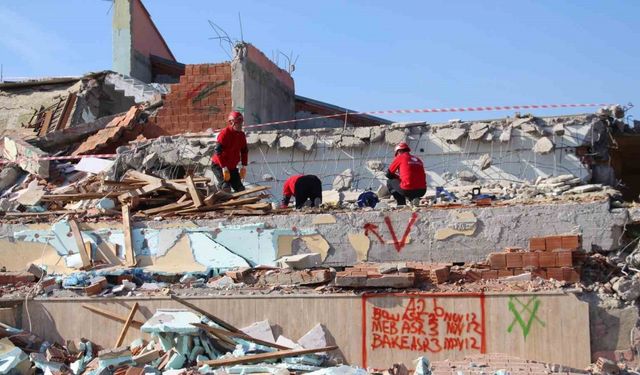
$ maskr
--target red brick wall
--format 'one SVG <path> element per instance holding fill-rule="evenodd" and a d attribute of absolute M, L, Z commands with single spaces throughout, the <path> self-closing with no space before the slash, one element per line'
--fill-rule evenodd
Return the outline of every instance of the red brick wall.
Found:
<path fill-rule="evenodd" d="M 148 139 L 162 135 L 172 135 L 190 132 L 200 132 L 209 128 L 218 129 L 224 128 L 228 114 L 232 110 L 231 87 L 231 67 L 230 63 L 187 65 L 184 75 L 180 77 L 180 82 L 171 86 L 171 92 L 164 97 L 164 104 L 155 117 L 151 119 L 144 134 Z"/>

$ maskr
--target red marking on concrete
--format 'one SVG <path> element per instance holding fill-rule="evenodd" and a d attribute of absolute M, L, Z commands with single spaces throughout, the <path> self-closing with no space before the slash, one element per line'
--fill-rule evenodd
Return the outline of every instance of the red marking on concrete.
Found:
<path fill-rule="evenodd" d="M 370 223 L 366 223 L 364 226 L 365 231 L 365 235 L 368 236 L 370 232 L 374 234 L 377 237 L 381 244 L 385 244 L 384 243 L 383 237 L 379 234 L 377 225 Z"/>
<path fill-rule="evenodd" d="M 398 241 L 395 231 L 392 225 L 391 220 L 388 216 L 385 218 L 385 222 L 388 228 L 393 240 L 395 248 L 399 253 L 406 244 L 406 241 L 410 233 L 411 228 L 418 218 L 418 215 L 415 211 L 406 227 L 401 241 Z"/>

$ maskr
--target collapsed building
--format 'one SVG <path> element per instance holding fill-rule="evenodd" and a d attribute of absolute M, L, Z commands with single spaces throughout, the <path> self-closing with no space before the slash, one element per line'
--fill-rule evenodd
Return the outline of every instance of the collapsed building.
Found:
<path fill-rule="evenodd" d="M 115 0 L 113 69 L 75 77 L 59 77 L 0 83 L 0 132 L 4 167 L 0 173 L 0 246 L 3 355 L 14 368 L 85 373 L 124 373 L 133 369 L 170 373 L 191 367 L 206 373 L 222 366 L 228 372 L 276 372 L 363 373 L 393 367 L 437 372 L 454 362 L 485 361 L 517 372 L 516 366 L 550 372 L 577 372 L 595 362 L 595 372 L 636 368 L 639 347 L 637 335 L 640 260 L 637 249 L 640 185 L 633 162 L 639 124 L 625 117 L 626 108 L 615 104 L 585 113 L 546 117 L 516 112 L 505 118 L 435 124 L 424 122 L 399 123 L 295 94 L 294 78 L 248 42 L 237 43 L 231 62 L 193 65 L 178 63 L 140 0 Z M 216 191 L 210 161 L 217 133 L 232 109 L 245 113 L 249 158 L 247 191 L 229 195 Z M 419 207 L 397 208 L 386 189 L 385 171 L 397 143 L 406 142 L 425 163 L 428 190 Z M 323 207 L 296 211 L 275 208 L 284 180 L 295 174 L 316 174 L 323 183 Z M 365 191 L 374 191 L 381 200 L 375 207 L 358 207 L 357 198 Z M 99 351 L 90 345 L 116 349 Z"/>

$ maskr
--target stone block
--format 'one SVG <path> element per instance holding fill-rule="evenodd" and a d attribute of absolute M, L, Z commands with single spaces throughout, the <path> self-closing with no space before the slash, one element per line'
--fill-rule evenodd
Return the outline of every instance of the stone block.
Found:
<path fill-rule="evenodd" d="M 545 154 L 549 153 L 554 149 L 554 145 L 552 141 L 547 137 L 541 137 L 535 144 L 533 148 L 533 152 L 540 154 Z"/>
<path fill-rule="evenodd" d="M 279 261 L 281 268 L 305 269 L 317 267 L 322 263 L 322 259 L 320 254 L 316 253 L 306 253 L 290 256 L 282 257 Z"/>
<path fill-rule="evenodd" d="M 361 287 L 365 287 L 367 282 L 367 278 L 366 273 L 363 275 L 354 274 L 350 272 L 338 272 L 336 275 L 334 283 L 335 283 L 335 286 L 342 287 L 351 287 L 356 288 Z"/>
<path fill-rule="evenodd" d="M 314 136 L 302 136 L 297 139 L 295 143 L 296 148 L 297 148 L 304 152 L 308 152 L 312 151 L 316 143 L 316 137 Z"/>
<path fill-rule="evenodd" d="M 482 279 L 487 280 L 497 279 L 498 277 L 498 271 L 496 270 L 483 270 L 481 274 Z"/>

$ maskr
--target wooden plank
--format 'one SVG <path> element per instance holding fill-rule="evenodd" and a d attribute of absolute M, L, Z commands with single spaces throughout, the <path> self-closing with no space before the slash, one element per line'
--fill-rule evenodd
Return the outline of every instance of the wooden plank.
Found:
<path fill-rule="evenodd" d="M 145 352 L 144 352 L 132 358 L 134 362 L 138 365 L 146 365 L 160 357 L 160 354 L 161 350 L 159 349 L 156 349 Z"/>
<path fill-rule="evenodd" d="M 250 204 L 246 204 L 245 203 L 244 208 L 254 210 L 271 210 L 271 204 L 268 202 L 258 202 L 260 203 Z"/>
<path fill-rule="evenodd" d="M 69 225 L 76 244 L 76 248 L 77 248 L 81 258 L 83 266 L 83 268 L 91 265 L 91 262 L 85 250 L 85 247 L 81 232 L 77 223 L 75 220 L 69 220 L 68 223 Z"/>
<path fill-rule="evenodd" d="M 237 328 L 210 313 L 190 303 L 185 300 L 174 295 L 170 295 L 171 299 L 183 305 L 204 316 L 208 318 L 212 321 L 226 329 L 232 332 L 242 332 Z"/>
<path fill-rule="evenodd" d="M 52 111 L 46 111 L 44 115 L 43 123 L 38 132 L 38 136 L 41 137 L 47 134 L 52 121 L 53 113 Z"/>
<path fill-rule="evenodd" d="M 238 199 L 227 201 L 226 202 L 215 205 L 214 207 L 229 207 L 242 205 L 246 204 L 255 203 L 262 199 L 262 197 L 250 197 L 248 198 Z"/>
<path fill-rule="evenodd" d="M 283 350 L 287 350 L 292 348 L 283 346 L 273 343 L 255 338 L 243 332 L 233 332 L 227 331 L 213 327 L 207 325 L 202 323 L 192 323 L 192 325 L 196 326 L 213 334 L 217 337 L 222 336 L 229 338 L 230 337 L 235 337 L 239 338 L 256 343 L 260 345 L 271 347 Z M 235 342 L 231 340 L 228 340 L 235 346 Z"/>
<path fill-rule="evenodd" d="M 117 197 L 123 193 L 121 192 L 104 192 L 100 193 L 80 193 L 58 194 L 44 195 L 41 199 L 41 201 L 75 201 L 91 199 L 96 199 Z"/>
<path fill-rule="evenodd" d="M 175 202 L 177 203 L 181 203 L 185 202 L 188 198 L 189 196 L 187 194 L 183 194 L 179 200 Z"/>
<path fill-rule="evenodd" d="M 150 209 L 145 210 L 140 212 L 146 215 L 150 215 L 162 213 L 169 211 L 184 209 L 189 207 L 193 204 L 191 200 L 180 203 L 171 203 L 167 205 Z"/>
<path fill-rule="evenodd" d="M 152 176 L 133 170 L 126 171 L 126 175 L 140 180 L 145 181 L 148 183 L 156 183 L 161 182 L 164 186 L 169 187 L 174 190 L 177 190 L 188 194 L 188 189 L 186 185 L 181 183 L 177 183 L 170 180 L 165 180 Z"/>
<path fill-rule="evenodd" d="M 186 177 L 186 183 L 188 190 L 188 192 L 190 195 L 194 204 L 195 208 L 198 208 L 204 205 L 203 203 L 201 194 L 199 193 L 191 176 Z"/>
<path fill-rule="evenodd" d="M 336 345 L 312 349 L 291 349 L 245 356 L 223 359 L 211 360 L 199 362 L 198 365 L 208 365 L 214 367 L 227 366 L 248 363 L 259 362 L 271 359 L 290 357 L 313 353 L 329 351 L 339 349 Z"/>
<path fill-rule="evenodd" d="M 9 212 L 4 215 L 6 217 L 31 217 L 55 215 L 78 214 L 86 213 L 86 210 L 53 210 L 55 211 L 35 212 Z"/>
<path fill-rule="evenodd" d="M 97 314 L 101 315 L 113 320 L 121 322 L 126 322 L 127 317 L 123 317 L 106 310 L 105 310 L 85 304 L 82 304 L 82 307 Z M 140 329 L 144 323 L 138 320 L 132 319 L 130 325 L 136 329 Z"/>
<path fill-rule="evenodd" d="M 129 327 L 138 308 L 138 302 L 135 302 L 126 320 L 118 338 L 114 347 L 115 348 L 117 348 L 121 346 L 123 342 Z"/>
<path fill-rule="evenodd" d="M 55 128 L 57 130 L 61 130 L 65 129 L 69 120 L 71 113 L 76 101 L 76 93 L 70 93 L 66 100 L 61 114 L 58 122 Z"/>
<path fill-rule="evenodd" d="M 231 194 L 231 199 L 235 199 L 241 197 L 245 195 L 254 193 L 270 189 L 270 187 L 266 186 L 257 186 L 257 187 L 239 192 L 238 192 Z"/>
<path fill-rule="evenodd" d="M 92 253 L 92 246 L 91 242 L 87 241 L 85 241 L 84 244 L 84 250 L 91 264 L 92 262 L 93 264 Z"/>
<path fill-rule="evenodd" d="M 195 326 L 208 332 L 216 338 L 221 341 L 228 344 L 234 349 L 237 343 L 230 338 L 230 334 L 231 335 L 235 333 L 228 331 L 214 328 L 202 323 L 191 323 L 191 325 Z"/>
<path fill-rule="evenodd" d="M 134 197 L 143 196 L 149 194 L 158 190 L 162 188 L 163 186 L 162 182 L 158 182 L 154 183 L 150 183 L 140 188 L 134 189 L 136 190 L 131 190 L 118 196 L 119 201 L 123 202 Z"/>
<path fill-rule="evenodd" d="M 130 267 L 134 267 L 136 265 L 137 261 L 135 257 L 135 252 L 133 246 L 133 242 L 130 224 L 130 206 L 126 204 L 122 206 L 122 210 L 123 230 L 125 242 L 126 265 Z"/>

